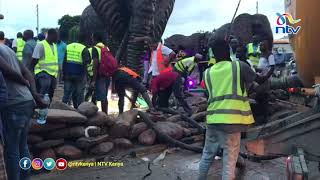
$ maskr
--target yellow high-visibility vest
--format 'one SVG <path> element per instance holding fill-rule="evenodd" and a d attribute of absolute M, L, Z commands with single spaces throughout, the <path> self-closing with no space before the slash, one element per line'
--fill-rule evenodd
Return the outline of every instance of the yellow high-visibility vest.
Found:
<path fill-rule="evenodd" d="M 248 50 L 248 57 L 251 62 L 254 66 L 258 66 L 261 53 L 259 45 L 256 50 L 255 52 L 253 43 L 249 43 L 247 48 Z"/>
<path fill-rule="evenodd" d="M 246 90 L 241 88 L 240 65 L 239 61 L 221 61 L 205 71 L 205 85 L 209 95 L 208 101 L 209 105 L 207 109 L 207 124 L 239 124 L 248 125 L 254 123 L 254 119 L 251 110 Z"/>
<path fill-rule="evenodd" d="M 40 42 L 43 46 L 44 48 L 44 54 L 45 54 L 43 58 L 39 59 L 39 61 L 35 67 L 35 74 L 37 74 L 44 71 L 45 72 L 54 77 L 57 78 L 59 66 L 58 65 L 58 52 L 56 44 L 53 43 L 53 51 L 52 48 L 51 49 L 50 44 L 45 40 L 44 40 Z"/>
<path fill-rule="evenodd" d="M 67 46 L 67 61 L 68 63 L 83 64 L 82 54 L 83 50 L 87 47 L 79 43 L 72 43 Z"/>
<path fill-rule="evenodd" d="M 175 65 L 175 67 L 174 65 L 175 69 L 182 73 L 186 73 L 191 74 L 195 67 L 196 63 L 194 61 L 195 57 L 194 56 L 192 57 L 186 58 L 178 61 Z M 191 64 L 189 68 L 188 66 L 188 69 L 186 69 L 187 65 L 187 64 Z"/>
<path fill-rule="evenodd" d="M 26 42 L 21 38 L 17 38 L 16 42 L 17 44 L 15 45 L 17 45 L 16 49 L 17 47 L 16 55 L 19 60 L 22 61 L 23 57 L 23 50 L 25 46 Z"/>
<path fill-rule="evenodd" d="M 89 76 L 92 77 L 93 77 L 93 59 L 92 52 L 92 48 L 89 48 L 90 57 L 91 59 L 91 63 L 87 65 L 87 71 Z"/>

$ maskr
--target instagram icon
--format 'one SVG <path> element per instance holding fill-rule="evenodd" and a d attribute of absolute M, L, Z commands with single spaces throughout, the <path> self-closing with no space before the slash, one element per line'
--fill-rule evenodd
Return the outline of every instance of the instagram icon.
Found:
<path fill-rule="evenodd" d="M 35 158 L 34 160 L 33 158 L 32 164 L 32 168 L 35 170 L 41 170 L 43 167 L 43 161 L 39 158 Z"/>

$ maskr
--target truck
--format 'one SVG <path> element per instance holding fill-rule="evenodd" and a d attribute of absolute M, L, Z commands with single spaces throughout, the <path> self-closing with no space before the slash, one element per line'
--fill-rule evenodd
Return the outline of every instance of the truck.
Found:
<path fill-rule="evenodd" d="M 294 52 L 295 61 L 299 78 L 302 82 L 304 87 L 299 89 L 298 94 L 302 96 L 307 96 L 313 99 L 312 103 L 309 106 L 278 100 L 278 103 L 283 109 L 272 114 L 267 119 L 265 123 L 251 127 L 244 138 L 246 151 L 243 156 L 260 159 L 270 159 L 283 156 L 287 157 L 287 172 L 289 180 L 304 179 L 308 179 L 308 161 L 320 162 L 320 145 L 317 140 L 320 136 L 320 116 L 319 95 L 320 73 L 320 52 L 318 49 L 318 34 L 320 31 L 320 24 L 316 22 L 319 16 L 317 12 L 320 5 L 320 1 L 316 0 L 308 0 L 308 2 L 301 0 L 285 0 L 285 4 L 286 12 L 291 14 L 294 19 L 302 19 L 299 23 L 289 25 L 296 28 L 300 26 L 300 31 L 296 34 L 289 35 L 290 43 Z M 280 83 L 276 82 L 286 88 L 298 88 L 289 81 L 284 80 Z"/>

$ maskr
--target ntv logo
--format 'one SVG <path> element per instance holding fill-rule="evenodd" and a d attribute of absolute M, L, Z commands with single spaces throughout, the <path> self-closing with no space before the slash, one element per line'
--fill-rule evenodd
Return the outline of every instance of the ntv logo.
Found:
<path fill-rule="evenodd" d="M 295 24 L 300 22 L 302 20 L 300 19 L 294 20 L 292 16 L 291 15 L 287 13 L 283 14 L 277 13 L 278 18 L 277 19 L 276 33 L 278 34 L 279 33 L 296 34 L 300 31 L 301 27 L 302 26 L 297 26 L 296 28 L 292 26 L 288 25 L 289 24 L 294 25 Z M 289 23 L 288 22 L 289 20 Z"/>

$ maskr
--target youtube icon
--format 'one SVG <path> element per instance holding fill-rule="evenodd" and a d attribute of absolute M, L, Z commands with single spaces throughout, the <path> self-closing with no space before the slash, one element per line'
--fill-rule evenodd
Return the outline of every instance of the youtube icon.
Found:
<path fill-rule="evenodd" d="M 59 170 L 65 170 L 67 167 L 67 161 L 65 159 L 61 158 L 60 158 L 56 160 L 56 169 Z"/>

